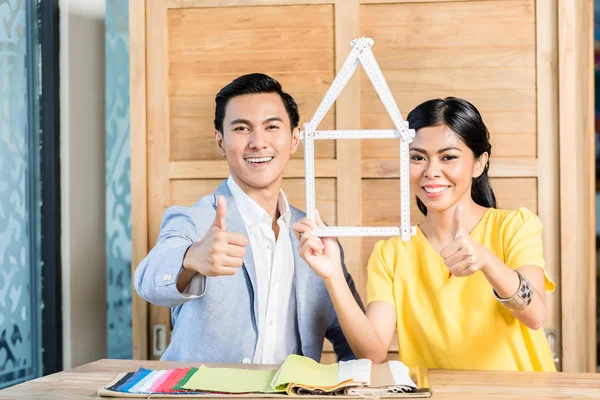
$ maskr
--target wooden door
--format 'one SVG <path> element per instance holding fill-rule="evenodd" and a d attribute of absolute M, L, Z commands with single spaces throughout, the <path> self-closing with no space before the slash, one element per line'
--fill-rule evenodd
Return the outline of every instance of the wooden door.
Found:
<path fill-rule="evenodd" d="M 431 98 L 457 96 L 471 101 L 481 112 L 491 134 L 492 152 L 490 175 L 500 208 L 512 209 L 526 205 L 543 219 L 547 269 L 559 288 L 548 300 L 549 311 L 546 326 L 560 355 L 560 324 L 559 214 L 558 126 L 557 25 L 555 1 L 507 0 L 452 1 L 446 0 L 361 0 L 233 0 L 225 3 L 214 0 L 131 0 L 132 168 L 133 213 L 134 262 L 139 262 L 156 241 L 163 211 L 171 205 L 190 205 L 205 194 L 211 193 L 228 174 L 227 164 L 220 156 L 214 142 L 214 95 L 239 74 L 263 72 L 277 78 L 299 103 L 301 123 L 309 120 L 350 50 L 350 40 L 361 35 L 375 39 L 373 51 L 404 117 L 417 104 Z M 398 145 L 387 140 L 316 141 L 316 168 L 317 206 L 327 222 L 337 225 L 397 225 L 399 221 Z M 390 120 L 362 70 L 353 77 L 319 128 L 324 129 L 393 128 Z M 169 311 L 134 299 L 134 355 L 141 358 L 158 358 L 151 352 L 154 325 L 169 325 Z M 377 238 L 343 238 L 347 264 L 365 300 L 367 259 Z M 290 202 L 301 209 L 305 206 L 302 148 L 289 163 L 283 186 Z M 326 342 L 322 361 L 333 361 L 331 346 Z M 422 217 L 413 203 L 412 222 L 418 224 Z M 397 344 L 394 340 L 389 357 L 397 359 Z"/>

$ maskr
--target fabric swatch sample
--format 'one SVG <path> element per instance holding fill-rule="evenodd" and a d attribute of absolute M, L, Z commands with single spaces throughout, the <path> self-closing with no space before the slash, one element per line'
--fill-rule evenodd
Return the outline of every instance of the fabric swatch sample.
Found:
<path fill-rule="evenodd" d="M 271 383 L 278 370 L 257 370 L 226 368 L 212 368 L 202 365 L 189 379 L 186 384 L 182 385 L 182 389 L 193 391 L 213 392 L 224 393 L 270 393 L 274 392 Z"/>
<path fill-rule="evenodd" d="M 141 380 L 151 372 L 151 370 L 148 370 L 142 367 L 140 367 L 127 381 L 118 388 L 119 391 L 123 392 L 127 392 Z"/>
<path fill-rule="evenodd" d="M 405 386 L 411 387 L 416 390 L 417 386 L 410 377 L 410 370 L 405 364 L 400 361 L 388 361 L 389 367 L 392 373 L 393 378 L 396 385 Z"/>
<path fill-rule="evenodd" d="M 284 361 L 271 386 L 277 391 L 285 391 L 288 395 L 309 394 L 333 394 L 338 392 L 344 387 L 361 385 L 361 383 L 357 383 L 350 379 L 339 382 L 339 365 L 336 363 L 327 365 L 318 363 L 310 358 L 297 355 L 288 355 Z"/>
<path fill-rule="evenodd" d="M 178 368 L 176 373 L 171 374 L 169 378 L 158 388 L 159 393 L 173 393 L 173 387 L 186 375 L 190 368 Z"/>
<path fill-rule="evenodd" d="M 133 377 L 134 372 L 131 372 L 127 373 L 117 382 L 108 388 L 108 389 L 116 391 L 118 391 L 118 387 L 126 382 L 132 375 Z"/>
<path fill-rule="evenodd" d="M 199 369 L 194 367 L 195 368 L 190 368 L 186 375 L 178 382 L 177 382 L 173 388 L 173 391 L 180 391 L 184 390 L 183 387 L 188 381 L 190 377 Z"/>
<path fill-rule="evenodd" d="M 151 370 L 150 370 L 149 374 L 148 374 L 143 378 L 140 380 L 132 387 L 127 391 L 130 393 L 143 393 L 142 389 L 148 381 L 153 379 L 152 378 L 159 372 Z"/>
<path fill-rule="evenodd" d="M 166 370 L 165 373 L 160 376 L 153 384 L 150 389 L 151 392 L 157 392 L 157 390 L 176 370 Z"/>
<path fill-rule="evenodd" d="M 370 384 L 371 372 L 372 361 L 368 359 L 357 359 L 359 360 L 339 361 L 338 382 L 342 382 L 350 379 L 355 382 L 359 382 L 368 385 Z"/>

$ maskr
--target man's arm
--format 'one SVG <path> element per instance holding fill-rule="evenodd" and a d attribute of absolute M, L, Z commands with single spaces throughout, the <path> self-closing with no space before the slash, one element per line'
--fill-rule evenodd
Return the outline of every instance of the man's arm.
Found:
<path fill-rule="evenodd" d="M 331 314 L 329 326 L 326 332 L 326 338 L 332 343 L 335 352 L 339 361 L 344 361 L 354 359 L 356 358 L 349 345 L 343 333 L 333 306 L 331 303 Z M 354 298 L 361 309 L 364 313 L 364 306 L 356 288 L 354 281 L 351 275 L 349 274 L 345 265 L 343 248 L 338 242 L 340 249 L 341 263 L 348 286 Z"/>
<path fill-rule="evenodd" d="M 204 292 L 205 288 L 199 293 L 184 295 L 177 289 L 177 282 L 183 270 L 183 261 L 187 251 L 199 234 L 189 208 L 181 207 L 171 207 L 164 214 L 159 237 L 155 246 L 136 268 L 134 276 L 134 283 L 137 293 L 145 300 L 158 306 L 173 307 L 182 304 L 191 299 L 200 297 Z"/>
<path fill-rule="evenodd" d="M 137 268 L 135 275 L 135 286 L 141 297 L 156 305 L 172 307 L 202 296 L 208 283 L 205 277 L 232 275 L 242 266 L 248 239 L 242 234 L 226 231 L 226 220 L 227 206 L 225 198 L 219 195 L 215 218 L 208 230 L 200 234 L 191 213 L 194 209 L 179 207 L 171 207 L 165 214 L 157 244 Z"/>

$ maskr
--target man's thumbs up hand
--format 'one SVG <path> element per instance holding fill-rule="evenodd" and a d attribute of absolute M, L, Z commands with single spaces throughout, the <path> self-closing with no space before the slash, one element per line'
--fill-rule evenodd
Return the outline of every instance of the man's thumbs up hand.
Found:
<path fill-rule="evenodd" d="M 202 239 L 190 246 L 183 260 L 183 268 L 193 270 L 205 276 L 213 276 L 232 275 L 236 273 L 239 267 L 243 266 L 243 258 L 246 253 L 245 247 L 248 245 L 248 238 L 242 234 L 226 231 L 227 204 L 224 197 L 218 196 L 216 204 L 216 214 L 212 225 Z"/>

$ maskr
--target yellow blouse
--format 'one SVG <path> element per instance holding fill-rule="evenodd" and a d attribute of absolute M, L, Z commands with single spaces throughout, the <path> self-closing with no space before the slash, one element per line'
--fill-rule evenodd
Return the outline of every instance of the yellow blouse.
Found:
<path fill-rule="evenodd" d="M 417 233 L 408 243 L 396 238 L 377 242 L 369 261 L 368 302 L 383 301 L 393 305 L 396 309 L 398 342 L 401 361 L 410 366 L 423 365 L 429 368 L 487 370 L 556 371 L 543 329 L 533 331 L 521 323 L 503 306 L 494 299 L 491 286 L 481 271 L 467 277 L 451 276 L 441 257 L 431 246 L 418 227 Z M 515 269 L 527 265 L 535 265 L 544 269 L 542 238 L 542 225 L 538 217 L 525 207 L 514 211 L 489 209 L 470 234 L 473 240 L 485 246 L 509 267 Z M 545 291 L 554 291 L 554 284 L 545 271 Z"/>

